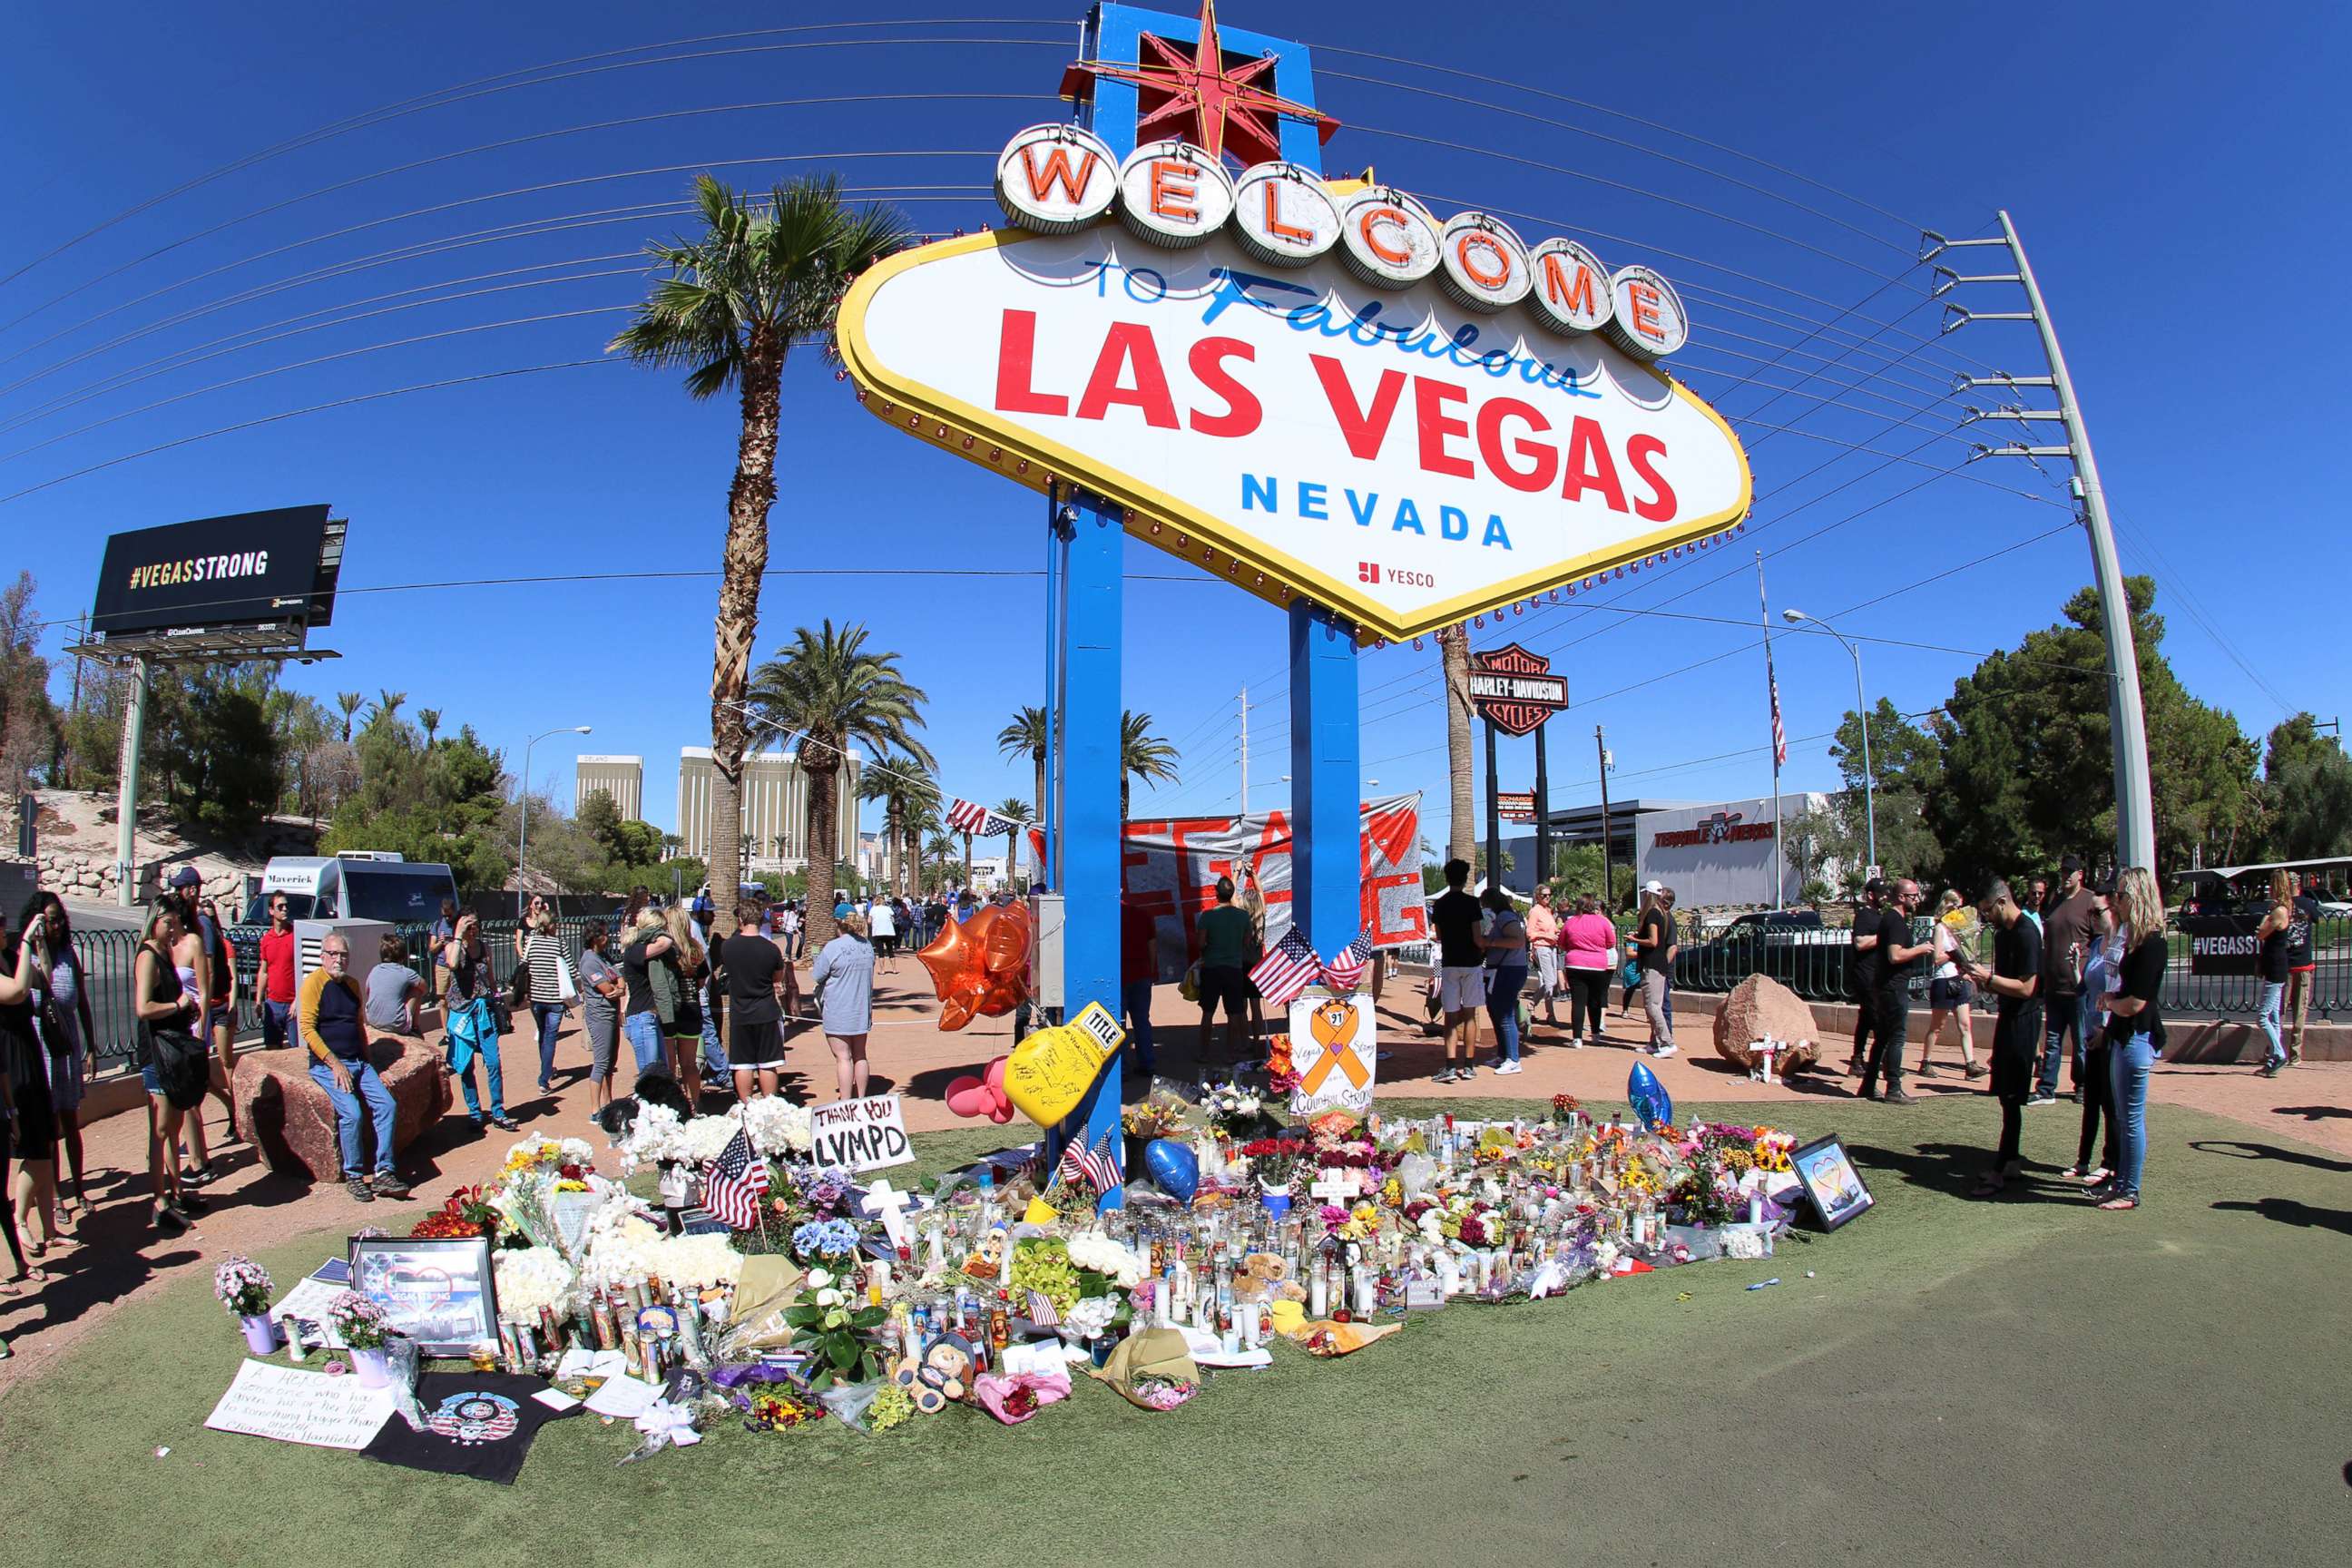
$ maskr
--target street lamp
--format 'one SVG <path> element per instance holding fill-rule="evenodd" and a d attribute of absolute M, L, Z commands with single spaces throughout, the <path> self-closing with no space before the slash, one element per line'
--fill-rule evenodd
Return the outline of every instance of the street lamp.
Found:
<path fill-rule="evenodd" d="M 559 733 L 591 734 L 593 729 L 588 725 L 556 727 L 533 737 L 526 742 L 525 760 L 519 790 L 519 815 L 517 888 L 517 919 L 522 916 L 526 893 L 524 874 L 527 865 L 528 807 L 530 752 L 537 741 Z"/>
<path fill-rule="evenodd" d="M 1861 658 L 1858 647 L 1829 623 L 1794 608 L 1784 608 L 1783 620 L 1792 625 L 1811 622 L 1835 637 L 1852 657 L 1855 672 L 1857 697 L 1857 719 L 1861 729 L 1865 777 L 1866 852 L 1870 868 L 1874 871 L 1878 864 L 1875 844 L 1874 814 L 1874 773 L 1872 763 L 1868 729 L 1869 713 L 1864 697 Z"/>

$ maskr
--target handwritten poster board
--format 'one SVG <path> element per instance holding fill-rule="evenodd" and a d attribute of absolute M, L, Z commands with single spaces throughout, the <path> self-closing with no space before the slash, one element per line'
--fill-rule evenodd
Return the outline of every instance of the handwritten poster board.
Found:
<path fill-rule="evenodd" d="M 392 1390 L 361 1388 L 355 1378 L 337 1377 L 247 1358 L 205 1422 L 208 1428 L 309 1446 L 357 1451 L 366 1447 L 393 1411 Z"/>
<path fill-rule="evenodd" d="M 1334 997 L 1319 987 L 1312 986 L 1290 1005 L 1293 1068 L 1299 1074 L 1299 1085 L 1291 1094 L 1289 1110 L 1294 1117 L 1303 1119 L 1337 1108 L 1360 1115 L 1369 1113 L 1372 1103 L 1377 1066 L 1373 1006 L 1368 991 Z"/>
<path fill-rule="evenodd" d="M 838 1101 L 812 1108 L 811 1162 L 819 1167 L 840 1166 L 856 1173 L 909 1163 L 914 1160 L 898 1094 L 888 1094 Z"/>

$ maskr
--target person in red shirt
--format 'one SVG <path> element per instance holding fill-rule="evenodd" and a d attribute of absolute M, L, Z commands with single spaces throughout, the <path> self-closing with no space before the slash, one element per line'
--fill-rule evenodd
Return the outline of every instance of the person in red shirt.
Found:
<path fill-rule="evenodd" d="M 1154 1070 L 1155 1054 L 1150 1015 L 1153 988 L 1158 979 L 1158 952 L 1155 917 L 1134 898 L 1121 900 L 1121 999 L 1136 1056 L 1137 1068 L 1147 1079 Z"/>
<path fill-rule="evenodd" d="M 262 997 L 263 1048 L 273 1049 L 286 1046 L 297 986 L 295 939 L 284 894 L 271 895 L 268 910 L 269 928 L 260 940 L 257 986 Z"/>

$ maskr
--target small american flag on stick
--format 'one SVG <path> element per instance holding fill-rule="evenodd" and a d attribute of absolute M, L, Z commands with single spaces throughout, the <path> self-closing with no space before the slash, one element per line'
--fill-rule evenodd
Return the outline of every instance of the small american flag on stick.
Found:
<path fill-rule="evenodd" d="M 740 1128 L 706 1171 L 705 1207 L 736 1231 L 753 1228 L 758 1223 L 759 1201 L 770 1187 L 768 1166 L 757 1154 L 745 1131 Z"/>
<path fill-rule="evenodd" d="M 1370 958 L 1372 950 L 1368 934 L 1360 932 L 1325 966 L 1326 981 L 1335 992 L 1345 994 L 1353 991 Z"/>
<path fill-rule="evenodd" d="M 1251 971 L 1249 976 L 1268 1007 L 1285 1007 L 1317 977 L 1320 967 L 1310 943 L 1295 924 Z"/>

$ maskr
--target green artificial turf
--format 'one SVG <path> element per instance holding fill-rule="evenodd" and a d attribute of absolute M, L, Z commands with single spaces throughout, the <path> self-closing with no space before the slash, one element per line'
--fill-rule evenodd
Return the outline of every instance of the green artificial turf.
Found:
<path fill-rule="evenodd" d="M 1802 1136 L 1842 1131 L 1880 1202 L 1835 1236 L 1799 1236 L 1763 1263 L 1712 1263 L 1583 1287 L 1553 1302 L 1447 1309 L 1348 1359 L 1322 1363 L 1283 1346 L 1269 1372 L 1216 1373 L 1189 1406 L 1147 1415 L 1083 1380 L 1071 1401 L 1013 1430 L 959 1408 L 873 1438 L 828 1424 L 803 1434 L 719 1431 L 699 1447 L 615 1469 L 635 1436 L 583 1416 L 547 1426 L 510 1489 L 202 1428 L 242 1352 L 237 1331 L 196 1279 L 118 1317 L 72 1360 L 0 1405 L 0 1447 L 20 1555 L 47 1563 L 730 1563 L 803 1557 L 898 1563 L 1171 1562 L 1455 1563 L 1472 1552 L 1539 1563 L 2292 1563 L 2343 1562 L 2352 1413 L 2343 1366 L 2352 1243 L 2345 1163 L 2187 1109 L 2154 1107 L 2147 1208 L 2096 1214 L 2048 1178 L 2073 1155 L 2073 1108 L 2029 1112 L 2027 1153 L 2043 1171 L 2011 1199 L 1968 1202 L 1996 1115 L 1983 1097 L 1953 1095 L 1906 1109 L 1794 1100 L 1773 1120 Z M 920 1135 L 927 1170 L 983 1152 L 987 1132 Z M 283 1283 L 340 1248 L 325 1233 L 263 1259 Z"/>

